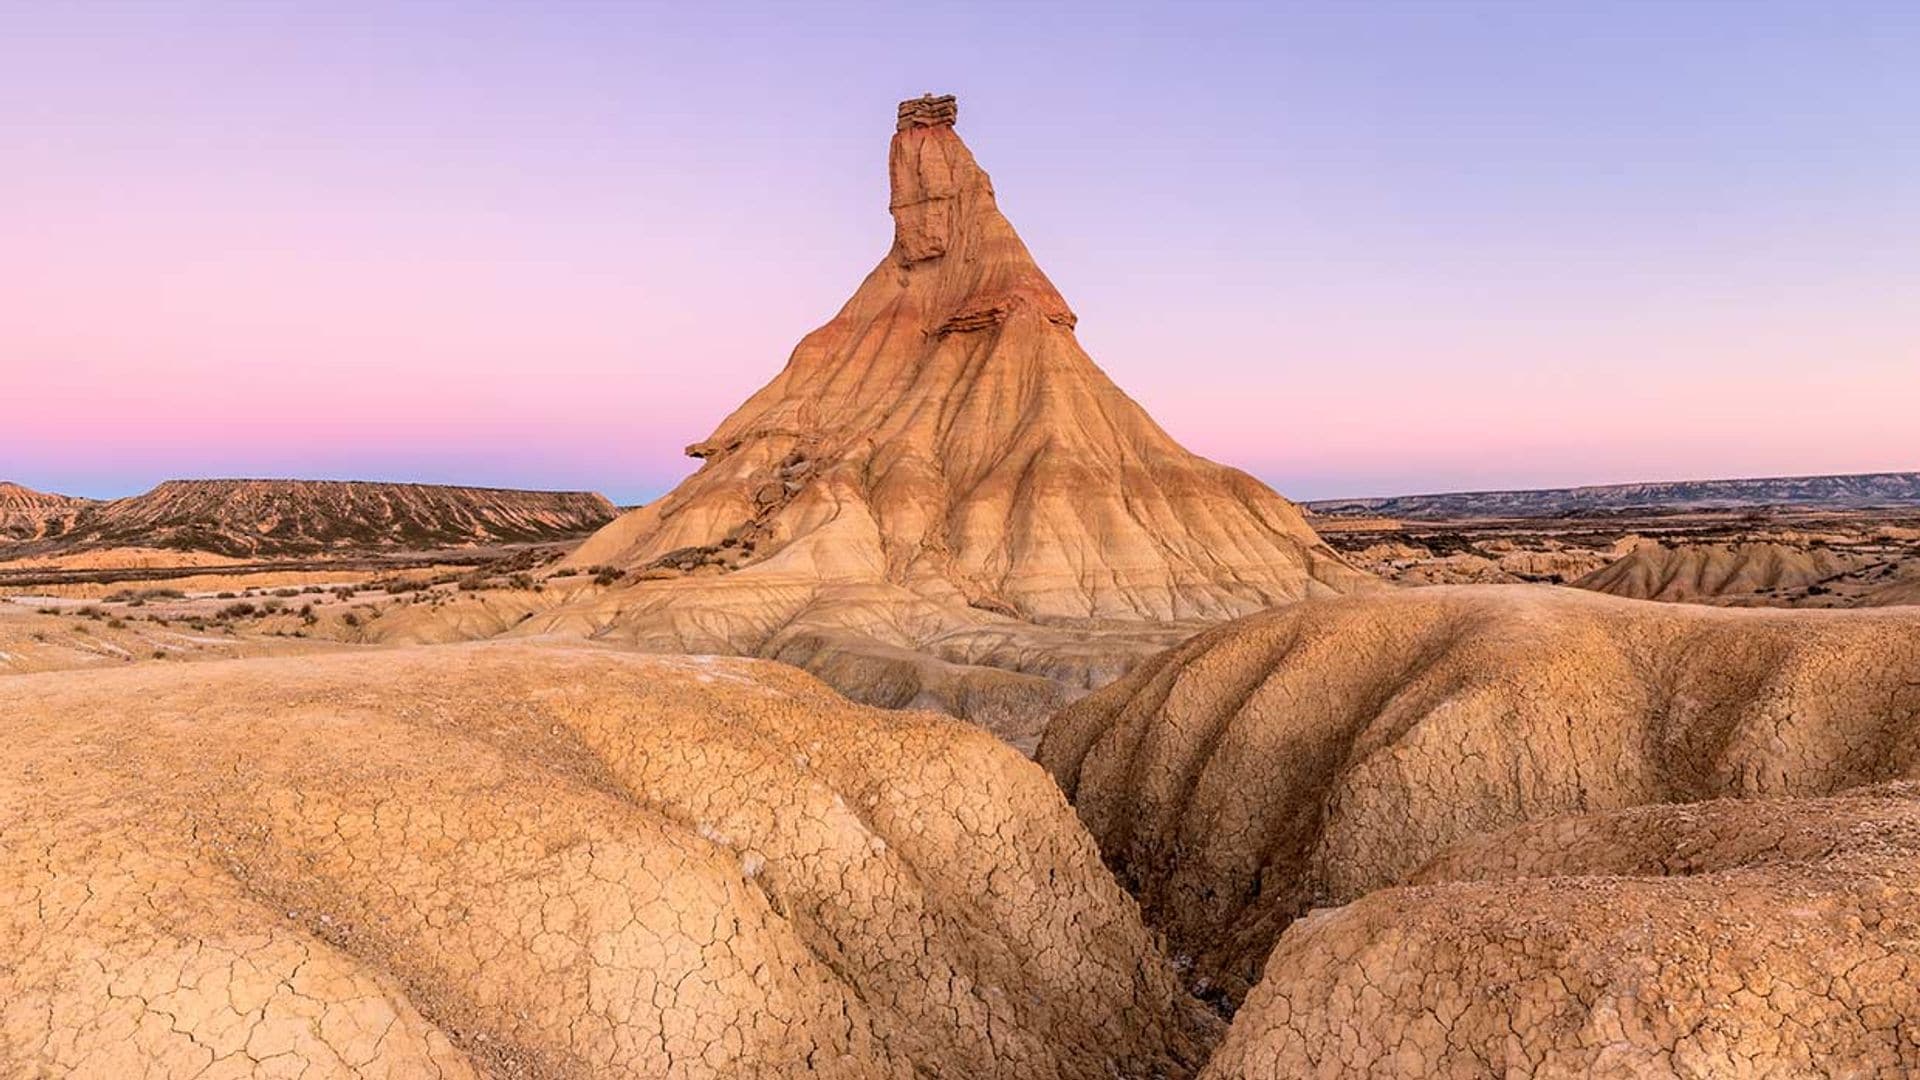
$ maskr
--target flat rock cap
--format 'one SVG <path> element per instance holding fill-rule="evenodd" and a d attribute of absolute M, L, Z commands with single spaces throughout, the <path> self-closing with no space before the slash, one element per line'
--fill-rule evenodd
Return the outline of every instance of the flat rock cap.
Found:
<path fill-rule="evenodd" d="M 928 94 L 919 98 L 902 101 L 898 107 L 897 130 L 904 131 L 919 127 L 929 127 L 954 126 L 957 115 L 957 98 L 953 95 L 936 96 Z"/>

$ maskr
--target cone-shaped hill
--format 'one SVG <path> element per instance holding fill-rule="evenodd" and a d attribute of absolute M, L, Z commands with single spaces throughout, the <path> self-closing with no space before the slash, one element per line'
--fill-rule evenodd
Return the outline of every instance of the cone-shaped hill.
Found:
<path fill-rule="evenodd" d="M 950 665 L 1003 667 L 1081 686 L 1105 680 L 1170 633 L 1282 603 L 1369 584 L 1322 543 L 1292 504 L 1250 476 L 1186 452 L 1097 367 L 1074 337 L 1075 316 L 996 206 L 992 184 L 954 130 L 955 100 L 929 97 L 902 103 L 889 157 L 894 245 L 835 318 L 802 340 L 784 370 L 689 452 L 705 464 L 669 495 L 610 524 L 578 550 L 572 565 L 626 568 L 634 585 L 530 621 L 519 632 L 574 629 L 662 648 L 765 654 L 802 663 L 856 696 L 885 704 L 930 703 L 979 714 L 983 683 Z M 1031 696 L 1037 686 L 982 673 L 992 698 Z"/>

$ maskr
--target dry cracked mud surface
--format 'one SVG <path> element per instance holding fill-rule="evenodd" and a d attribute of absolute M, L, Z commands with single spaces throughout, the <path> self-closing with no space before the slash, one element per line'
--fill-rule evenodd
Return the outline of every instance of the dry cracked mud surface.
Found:
<path fill-rule="evenodd" d="M 1914 1075 L 1920 1062 L 1920 786 L 1898 783 L 1827 799 L 1734 799 L 1557 818 L 1475 838 L 1448 849 L 1400 886 L 1375 892 L 1343 907 L 1310 915 L 1285 932 L 1205 1076 L 1210 1080 L 1362 1076 L 1889 1077 Z"/>
<path fill-rule="evenodd" d="M 583 645 L 487 644 L 13 677 L 0 682 L 0 960 L 0 1076 L 931 1076 L 1080 1077 L 1192 1075 L 1220 1034 L 1220 1022 L 1187 995 L 1063 799 L 1041 770 L 983 732 L 944 718 L 854 707 L 802 672 L 759 661 L 644 657 Z"/>
<path fill-rule="evenodd" d="M 1920 735 L 1920 612 L 1727 610 L 1620 600 L 1560 588 L 1440 587 L 1307 602 L 1235 622 L 1201 635 L 1068 708 L 1050 725 L 1038 759 L 1057 776 L 1113 867 L 1203 992 L 1235 1004 L 1262 978 L 1311 982 L 1313 966 L 1280 959 L 1361 919 L 1383 931 L 1398 918 L 1459 924 L 1426 898 L 1381 894 L 1464 840 L 1544 819 L 1732 797 L 1812 798 L 1915 775 Z M 1517 889 L 1509 901 L 1489 902 L 1487 918 L 1514 927 L 1536 900 L 1574 926 L 1606 905 L 1561 887 L 1481 883 L 1477 890 Z M 1715 885 L 1697 875 L 1668 888 L 1715 910 Z M 1281 932 L 1312 909 L 1345 906 L 1340 913 Z M 1741 898 L 1723 896 L 1726 919 L 1743 919 Z M 1586 849 L 1570 841 L 1551 858 L 1574 859 Z M 1784 930 L 1756 907 L 1753 925 Z M 1389 904 L 1428 905 L 1393 916 Z"/>

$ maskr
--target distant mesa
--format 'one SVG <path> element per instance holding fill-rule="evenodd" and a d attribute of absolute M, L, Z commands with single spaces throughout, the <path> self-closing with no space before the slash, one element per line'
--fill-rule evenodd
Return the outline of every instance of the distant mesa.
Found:
<path fill-rule="evenodd" d="M 1920 506 L 1920 471 L 1792 477 L 1638 483 L 1550 489 L 1502 490 L 1316 501 L 1306 504 L 1314 515 L 1428 520 L 1468 518 L 1575 516 L 1657 511 L 1690 511 L 1780 507 L 1841 510 Z"/>
<path fill-rule="evenodd" d="M 902 102 L 888 159 L 894 244 L 836 316 L 801 341 L 782 371 L 688 452 L 704 465 L 669 495 L 610 524 L 572 556 L 573 566 L 609 565 L 631 571 L 633 586 L 529 620 L 517 633 L 577 632 L 665 651 L 723 652 L 775 657 L 805 666 L 858 699 L 885 705 L 932 704 L 978 718 L 1032 718 L 1200 625 L 1299 599 L 1373 585 L 1323 544 L 1293 505 L 1249 475 L 1188 453 L 1100 371 L 1074 337 L 1076 317 L 997 207 L 991 182 L 954 130 L 955 99 L 929 96 Z"/>
<path fill-rule="evenodd" d="M 202 551 L 237 557 L 302 556 L 561 540 L 579 537 L 612 520 L 619 512 L 604 496 L 589 492 L 549 492 L 385 482 L 294 480 L 210 479 L 166 481 L 142 495 L 102 502 L 42 495 L 14 485 L 0 486 L 0 527 L 11 540 L 39 541 L 63 551 L 122 546 Z"/>

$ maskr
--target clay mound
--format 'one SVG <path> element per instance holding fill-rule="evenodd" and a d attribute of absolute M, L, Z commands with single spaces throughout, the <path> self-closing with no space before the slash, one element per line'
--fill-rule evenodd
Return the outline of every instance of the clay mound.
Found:
<path fill-rule="evenodd" d="M 377 482 L 282 480 L 168 480 L 145 494 L 100 504 L 63 537 L 63 545 L 163 547 L 246 557 L 432 548 L 570 539 L 591 531 L 615 517 L 617 509 L 601 495 L 589 492 L 546 492 Z"/>
<path fill-rule="evenodd" d="M 844 1077 L 1190 1075 L 1220 1026 L 1187 997 L 1046 774 L 982 732 L 950 720 L 852 707 L 800 671 L 753 661 L 637 657 L 596 648 L 489 644 L 89 673 L 0 680 L 8 737 L 0 755 L 0 1074 L 13 1075 Z"/>
<path fill-rule="evenodd" d="M 611 524 L 577 550 L 572 566 L 614 564 L 647 579 L 591 607 L 536 621 L 527 631 L 582 630 L 658 648 L 778 655 L 808 664 L 821 651 L 883 663 L 892 650 L 928 654 L 959 678 L 968 666 L 1006 666 L 1079 685 L 1100 681 L 1062 653 L 1076 639 L 1054 634 L 1007 646 L 1036 622 L 1096 632 L 1110 623 L 1201 623 L 1369 583 L 1321 542 L 1293 505 L 1248 475 L 1187 453 L 1099 370 L 1074 338 L 1075 317 L 997 207 L 992 184 L 954 130 L 952 98 L 903 102 L 889 157 L 894 245 L 835 317 L 801 341 L 782 372 L 688 452 L 705 463 L 670 495 Z"/>
<path fill-rule="evenodd" d="M 1554 819 L 1480 837 L 1448 849 L 1400 887 L 1376 892 L 1342 908 L 1311 914 L 1284 934 L 1205 1076 L 1214 1080 L 1326 1076 L 1896 1076 L 1920 1072 L 1920 1046 L 1905 1034 L 1920 1020 L 1920 889 L 1920 788 L 1895 785 L 1832 799 L 1730 800 Z"/>
<path fill-rule="evenodd" d="M 1439 587 L 1302 603 L 1203 633 L 1061 713 L 1038 750 L 1147 914 L 1217 993 L 1236 1000 L 1253 984 L 1279 932 L 1312 906 L 1345 903 L 1398 881 L 1457 840 L 1546 816 L 1729 796 L 1824 795 L 1864 782 L 1915 775 L 1920 735 L 1920 613 L 1904 611 L 1795 612 L 1649 604 L 1543 586 Z"/>
<path fill-rule="evenodd" d="M 36 491 L 12 482 L 0 481 L 0 542 L 38 540 L 61 535 L 69 531 L 93 503 L 89 500 Z"/>
<path fill-rule="evenodd" d="M 1637 547 L 1623 557 L 1572 583 L 1579 588 L 1635 599 L 1690 602 L 1763 602 L 1770 597 L 1788 598 L 1827 581 L 1862 569 L 1872 561 L 1861 555 L 1817 547 L 1768 542 L 1670 545 L 1651 541 Z"/>

